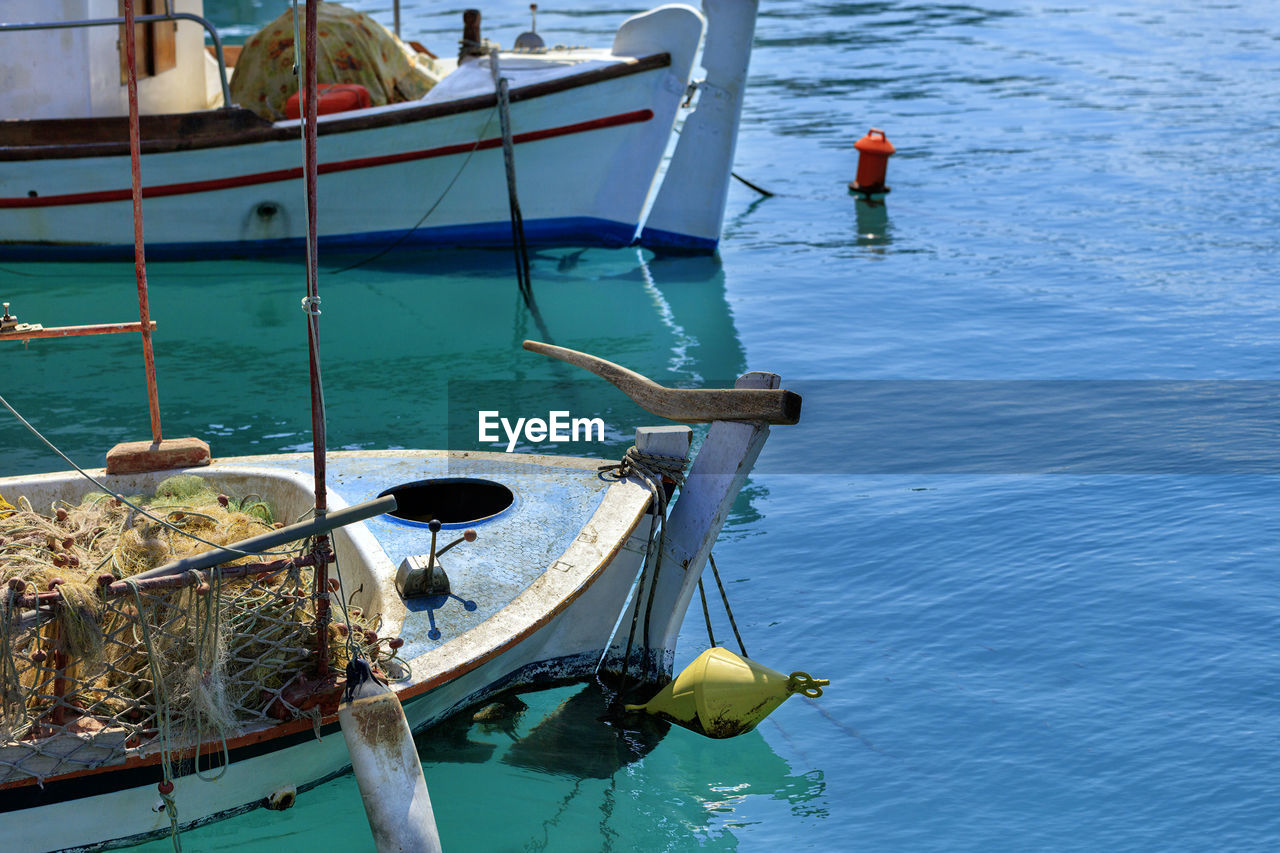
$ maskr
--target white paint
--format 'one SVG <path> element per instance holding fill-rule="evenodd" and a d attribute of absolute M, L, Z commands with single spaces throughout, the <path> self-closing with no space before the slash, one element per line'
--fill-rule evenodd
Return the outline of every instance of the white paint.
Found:
<path fill-rule="evenodd" d="M 686 459 L 691 445 L 691 428 L 685 425 L 665 425 L 659 426 L 637 428 L 635 435 L 635 445 L 638 451 L 648 454 Z"/>
<path fill-rule="evenodd" d="M 67 118 L 128 115 L 127 90 L 120 77 L 119 28 L 113 25 L 87 28 L 5 32 L 0 34 L 0 119 Z M 139 110 L 144 114 L 187 112 L 208 107 L 203 28 L 193 21 L 178 21 L 176 35 L 176 68 L 139 80 Z M 26 0 L 0 0 L 0 20 L 12 23 L 118 18 L 117 0 L 52 0 L 36 3 Z M 203 0 L 174 0 L 174 11 L 203 15 Z"/>
<path fill-rule="evenodd" d="M 637 228 L 669 140 L 703 20 L 689 9 L 666 8 L 661 14 L 639 15 L 624 24 L 614 49 L 647 47 L 673 55 L 671 66 L 512 103 L 511 115 L 514 134 L 553 129 L 644 110 L 654 113 L 649 120 L 516 145 L 516 156 L 524 220 L 591 219 Z M 321 164 L 459 145 L 463 153 L 320 175 L 318 223 L 321 237 L 406 231 L 431 210 L 426 228 L 505 223 L 509 216 L 501 149 L 470 150 L 478 140 L 498 138 L 499 124 L 495 109 L 484 109 L 406 124 L 320 136 Z M 147 198 L 143 204 L 147 244 L 159 250 L 166 244 L 233 243 L 304 238 L 305 216 L 295 180 Z M 0 118 L 124 114 L 117 60 L 90 65 L 91 45 L 78 46 L 74 43 L 19 50 L 18 65 L 54 56 L 53 64 L 0 93 Z M 130 200 L 100 203 L 0 210 L 0 232 L 9 244 L 76 244 L 126 246 L 133 244 Z M 298 168 L 300 153 L 297 138 L 269 142 L 143 155 L 142 175 L 146 187 L 209 181 Z M 0 199 L 128 190 L 130 158 L 122 156 L 0 162 Z M 604 51 L 581 51 L 572 63 L 557 54 L 502 59 L 514 93 L 532 81 L 575 74 L 577 69 L 627 61 Z M 195 110 L 207 100 L 206 60 L 199 55 L 188 106 L 164 102 L 165 111 Z M 361 110 L 367 115 L 413 108 L 414 102 Z M 177 70 L 141 82 L 152 88 L 181 76 Z M 24 39 L 31 33 L 1 34 L 0 39 Z M 0 8 L 11 10 L 20 0 L 0 0 Z M 79 91 L 79 100 L 47 92 Z M 187 49 L 180 29 L 179 64 Z M 93 34 L 114 39 L 114 27 Z M 147 101 L 144 111 L 157 111 L 160 102 Z M 339 115 L 320 117 L 321 124 L 343 118 Z M 433 92 L 447 91 L 448 77 Z M 10 10 L 4 19 L 25 17 Z"/>
<path fill-rule="evenodd" d="M 629 18 L 619 27 L 611 51 L 614 56 L 640 57 L 663 52 L 671 54 L 671 69 L 675 78 L 685 80 L 678 90 L 681 95 L 706 26 L 706 20 L 694 7 L 683 4 L 667 4 Z"/>
<path fill-rule="evenodd" d="M 595 661 L 604 648 L 639 565 L 640 548 L 625 545 L 648 533 L 642 530 L 649 492 L 632 482 L 619 482 L 609 487 L 602 502 L 564 553 L 512 602 L 478 626 L 408 662 L 413 679 L 400 690 L 444 674 L 445 682 L 406 707 L 409 727 L 416 731 L 438 721 L 524 666 L 573 656 Z M 73 847 L 167 830 L 167 816 L 151 811 L 157 797 L 153 784 L 63 804 L 0 815 L 0 834 L 7 848 L 35 851 Z M 326 737 L 232 764 L 220 780 L 208 784 L 191 775 L 174 780 L 180 818 L 185 823 L 260 802 L 287 785 L 299 785 L 331 775 L 351 763 L 342 738 Z M 259 475 L 258 490 L 269 500 L 305 497 L 309 473 L 252 468 L 253 457 L 218 461 L 196 473 L 221 479 Z M 402 618 L 405 610 L 392 589 L 394 567 L 369 533 L 363 547 L 340 552 L 344 580 L 354 588 L 352 578 L 375 574 L 381 597 L 369 606 L 387 613 L 393 603 Z M 91 486 L 74 473 L 0 479 L 0 494 L 28 494 L 36 505 L 86 492 Z M 450 454 L 438 451 L 360 451 L 330 456 L 460 456 L 594 471 L 597 460 L 480 453 Z M 109 485 L 118 490 L 142 491 L 175 472 L 112 478 Z M 395 633 L 401 624 L 394 611 L 385 633 Z M 330 502 L 339 506 L 342 498 L 331 489 Z M 301 470 L 310 457 L 294 454 Z M 343 530 L 354 535 L 363 524 Z"/>
<path fill-rule="evenodd" d="M 656 231 L 715 242 L 719 240 L 731 174 L 759 0 L 703 0 L 703 8 L 709 23 L 702 58 L 706 79 L 700 83 L 696 110 L 684 121 L 677 146 L 646 221 L 642 241 L 646 245 L 661 246 L 671 242 Z"/>
<path fill-rule="evenodd" d="M 399 700 L 387 687 L 374 683 L 381 691 L 341 705 L 338 716 L 364 806 L 379 853 L 400 853 L 404 851 L 439 853 L 441 846 L 429 794 L 412 735 Z"/>
<path fill-rule="evenodd" d="M 630 479 L 610 485 L 597 508 L 562 554 L 509 604 L 468 631 L 408 661 L 411 678 L 401 689 L 409 730 L 419 730 L 489 693 L 515 673 L 554 661 L 577 660 L 579 669 L 558 673 L 582 677 L 606 650 L 640 566 L 648 533 L 649 490 Z M 670 541 L 654 611 L 657 617 L 654 648 L 670 650 L 688 604 L 697 574 L 768 431 L 764 425 L 715 422 L 668 521 Z M 83 846 L 167 830 L 167 816 L 152 809 L 158 797 L 152 784 L 0 816 L 0 835 L 12 849 L 44 850 Z M 174 780 L 181 821 L 187 823 L 259 803 L 286 786 L 306 784 L 338 772 L 351 761 L 344 740 L 328 736 L 234 763 L 215 783 L 188 776 Z M 334 534 L 346 588 L 366 583 L 370 611 L 382 611 L 387 635 L 396 633 L 408 615 L 393 588 L 394 566 L 365 526 L 358 523 Z M 309 455 L 280 456 L 298 467 L 291 470 L 255 468 L 253 457 L 218 461 L 195 472 L 240 491 L 255 491 L 293 517 L 310 505 Z M 55 500 L 75 500 L 93 487 L 74 473 L 0 479 L 0 493 L 27 495 L 38 508 Z M 428 451 L 335 452 L 331 457 L 453 457 L 575 469 L 591 474 L 598 461 L 544 456 Z M 378 782 L 375 806 L 429 811 L 425 785 L 390 782 L 396 771 L 376 766 L 360 773 Z M 636 444 L 675 456 L 688 447 L 687 427 L 639 429 Z M 172 472 L 105 478 L 110 489 L 133 493 L 149 491 Z M 737 387 L 777 387 L 777 376 L 748 374 Z M 441 683 L 419 697 L 406 695 L 428 679 Z M 330 490 L 331 505 L 345 506 L 342 495 Z M 437 849 L 413 842 L 402 849 Z"/>
<path fill-rule="evenodd" d="M 667 517 L 662 567 L 653 601 L 653 613 L 660 615 L 652 622 L 648 643 L 662 666 L 669 667 L 681 624 L 708 556 L 740 490 L 769 434 L 768 424 L 717 421 L 713 422 Z M 778 388 L 781 380 L 776 374 L 753 372 L 740 377 L 734 388 Z M 625 649 L 615 642 L 609 656 L 620 659 Z"/>

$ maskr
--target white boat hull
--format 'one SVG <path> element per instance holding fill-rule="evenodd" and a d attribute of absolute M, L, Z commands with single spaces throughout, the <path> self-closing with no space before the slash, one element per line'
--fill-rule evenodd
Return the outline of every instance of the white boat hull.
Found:
<path fill-rule="evenodd" d="M 499 70 L 509 83 L 516 184 L 528 242 L 617 246 L 633 243 L 674 129 L 705 23 L 700 12 L 673 4 L 632 18 L 622 25 L 611 51 L 576 49 L 500 56 Z M 487 56 L 469 60 L 422 100 L 321 116 L 319 123 L 318 239 L 324 248 L 375 252 L 395 245 L 510 246 L 512 226 L 497 100 Z M 239 108 L 143 117 L 141 171 L 147 257 L 151 259 L 264 255 L 301 247 L 307 230 L 298 121 L 267 122 Z M 134 243 L 128 129 L 123 117 L 0 121 L 0 258 L 131 258 Z"/>
<path fill-rule="evenodd" d="M 397 687 L 410 727 L 418 732 L 458 710 L 504 690 L 581 679 L 596 670 L 643 559 L 648 533 L 648 490 L 630 481 L 606 486 L 600 504 L 567 547 L 519 595 L 474 626 L 441 642 L 406 661 L 412 675 Z M 170 824 L 156 786 L 161 777 L 155 746 L 132 751 L 124 762 L 36 779 L 22 779 L 0 786 L 0 833 L 7 849 L 30 851 L 97 848 L 135 842 L 169 832 Z M 313 721 L 306 717 L 272 726 L 257 726 L 228 740 L 230 762 L 221 778 L 207 782 L 194 775 L 175 776 L 173 793 L 183 828 L 263 805 L 274 793 L 291 787 L 303 791 L 342 772 L 351 762 L 335 713 Z M 192 471 L 230 488 L 253 488 L 287 514 L 306 508 L 308 474 L 282 465 L 278 456 L 269 467 L 254 467 L 255 460 L 230 460 Z M 335 546 L 347 588 L 386 590 L 394 575 L 393 556 L 363 524 L 335 531 Z M 36 506 L 87 491 L 75 474 L 0 480 L 0 493 L 26 496 Z M 442 453 L 408 452 L 335 454 L 340 460 L 366 461 L 361 477 L 376 469 L 398 474 L 397 468 L 462 464 Z M 595 462 L 528 457 L 531 478 L 595 479 Z M 382 612 L 389 631 L 414 637 L 413 614 L 393 593 L 368 600 Z M 111 480 L 113 489 L 147 491 L 171 472 Z M 497 542 L 485 560 L 497 559 L 508 549 L 519 554 L 526 542 Z M 526 505 L 537 501 L 519 474 L 513 483 Z M 454 588 L 468 593 L 467 567 L 458 565 Z M 469 461 L 488 456 L 510 466 L 505 454 L 470 454 Z M 344 505 L 341 486 L 331 496 L 334 509 Z M 481 527 L 483 537 L 505 538 L 505 534 Z M 220 764 L 218 743 L 210 760 Z M 306 464 L 301 456 L 283 460 Z M 511 525 L 529 524 L 516 516 Z"/>
<path fill-rule="evenodd" d="M 498 115 L 491 105 L 452 114 L 370 128 L 328 133 L 320 137 L 319 216 L 322 247 L 378 250 L 394 243 L 441 245 L 510 245 L 511 233 Z M 516 103 L 511 106 L 518 191 L 529 241 L 625 245 L 632 241 L 674 122 L 682 84 L 673 82 L 670 67 L 657 68 Z M 291 134 L 278 140 L 149 154 L 142 159 L 147 253 L 150 258 L 260 254 L 303 245 L 306 206 L 297 188 L 301 146 Z M 133 243 L 128 154 L 0 162 L 0 255 L 40 257 L 56 247 L 63 257 L 130 257 Z"/>

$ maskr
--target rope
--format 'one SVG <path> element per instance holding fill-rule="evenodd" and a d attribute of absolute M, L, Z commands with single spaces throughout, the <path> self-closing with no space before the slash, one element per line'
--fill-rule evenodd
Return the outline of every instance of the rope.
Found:
<path fill-rule="evenodd" d="M 379 259 L 396 248 L 418 230 L 443 202 L 459 179 L 487 134 L 495 111 L 490 111 L 485 123 L 471 148 L 467 153 L 454 175 L 445 186 L 437 198 L 412 227 L 376 253 L 349 265 L 326 271 L 329 275 L 340 274 L 363 266 Z"/>
<path fill-rule="evenodd" d="M 12 585 L 6 583 L 4 596 L 0 605 L 0 704 L 5 717 L 16 720 L 20 716 L 25 717 L 26 698 L 17 668 L 11 638 L 15 616 L 14 599 L 18 593 Z"/>
<path fill-rule="evenodd" d="M 714 647 L 717 645 L 712 628 L 711 620 L 703 583 L 700 576 L 698 583 L 698 587 L 704 618 L 709 640 L 710 647 Z"/>
<path fill-rule="evenodd" d="M 647 662 L 651 642 L 650 633 L 651 617 L 665 544 L 665 526 L 668 502 L 667 491 L 663 481 L 664 477 L 679 485 L 683 483 L 686 460 L 682 457 L 675 457 L 643 453 L 632 445 L 619 463 L 599 467 L 600 472 L 612 472 L 617 480 L 634 475 L 649 489 L 656 517 L 650 531 L 636 596 L 616 701 L 625 695 L 630 669 L 631 656 L 639 620 L 640 600 L 647 578 L 649 583 L 642 636 L 643 650 Z"/>
<path fill-rule="evenodd" d="M 209 570 L 209 589 L 204 598 L 203 608 L 198 605 L 193 608 L 196 618 L 196 668 L 203 679 L 210 679 L 217 664 L 219 639 L 220 635 L 223 579 L 221 570 L 216 567 Z M 207 713 L 201 713 L 197 704 L 196 751 L 194 758 L 194 774 L 203 781 L 213 782 L 225 775 L 229 766 L 229 750 L 224 727 L 219 726 L 219 735 L 222 746 L 223 764 L 218 774 L 206 776 L 200 769 L 200 746 L 204 743 L 203 724 Z M 193 571 L 195 595 L 199 595 L 199 587 L 202 580 L 198 571 Z M 202 624 L 198 617 L 203 609 L 204 617 Z M 208 660 L 204 659 L 206 647 L 209 655 Z"/>
<path fill-rule="evenodd" d="M 741 651 L 743 658 L 749 657 L 744 645 L 735 620 L 727 595 L 716 566 L 713 555 L 709 553 L 708 559 L 726 611 L 732 629 Z"/>
<path fill-rule="evenodd" d="M 138 621 L 141 626 L 143 643 L 152 678 L 152 690 L 156 711 L 156 723 L 160 744 L 160 760 L 163 780 L 158 786 L 158 791 L 165 806 L 165 810 L 170 822 L 170 835 L 174 850 L 180 853 L 181 847 L 178 826 L 178 812 L 175 800 L 172 795 L 174 789 L 171 753 L 171 717 L 167 694 L 159 669 L 159 655 L 153 644 L 149 620 L 143 616 L 145 609 L 137 579 L 125 577 L 124 582 L 128 585 L 134 597 Z"/>
<path fill-rule="evenodd" d="M 532 293 L 530 277 L 530 263 L 522 216 L 517 195 L 513 137 L 510 119 L 509 80 L 501 76 L 498 49 L 492 48 L 489 52 L 490 66 L 496 92 L 502 139 L 504 160 L 518 285 L 527 306 L 532 307 Z"/>

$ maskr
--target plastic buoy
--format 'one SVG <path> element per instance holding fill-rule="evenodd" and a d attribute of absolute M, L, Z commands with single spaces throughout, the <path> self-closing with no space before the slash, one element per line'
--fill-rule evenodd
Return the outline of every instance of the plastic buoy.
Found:
<path fill-rule="evenodd" d="M 398 696 L 370 675 L 355 688 L 355 698 L 342 704 L 337 714 L 377 849 L 381 853 L 405 851 L 439 853 L 441 846 L 429 795 L 411 732 Z M 348 681 L 352 680 L 349 666 Z"/>
<path fill-rule="evenodd" d="M 859 161 L 855 180 L 849 184 L 849 190 L 867 195 L 888 193 L 890 189 L 885 185 L 888 158 L 895 153 L 895 149 L 881 129 L 871 128 L 865 136 L 857 141 L 854 146 L 859 153 Z"/>
<path fill-rule="evenodd" d="M 794 672 L 788 676 L 720 647 L 713 647 L 702 653 L 669 684 L 644 705 L 625 705 L 627 711 L 645 711 L 712 738 L 728 738 L 750 731 L 791 695 L 798 692 L 813 698 L 822 696 L 822 687 L 829 684 L 829 680 L 815 679 L 805 672 Z"/>

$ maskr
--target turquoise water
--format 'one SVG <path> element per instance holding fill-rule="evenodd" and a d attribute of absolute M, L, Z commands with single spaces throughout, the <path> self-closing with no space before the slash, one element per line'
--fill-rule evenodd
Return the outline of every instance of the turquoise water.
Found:
<path fill-rule="evenodd" d="M 1279 35 L 1271 3 L 785 3 L 763 4 L 736 170 L 779 195 L 763 200 L 735 185 L 718 260 L 665 260 L 635 251 L 540 251 L 532 275 L 547 330 L 558 343 L 599 353 L 666 383 L 699 384 L 762 368 L 807 388 L 805 422 L 777 430 L 716 551 L 752 658 L 833 680 L 816 704 L 793 699 L 749 736 L 712 743 L 677 729 L 635 762 L 572 687 L 526 698 L 531 708 L 507 731 L 458 723 L 419 742 L 445 845 L 450 850 L 1099 850 L 1273 850 L 1280 835 L 1280 665 L 1273 644 L 1280 613 L 1276 469 L 1250 462 L 1273 451 L 1280 306 L 1274 251 L 1280 212 L 1273 176 L 1280 165 Z M 515 379 L 561 389 L 565 375 L 515 345 L 540 333 L 521 308 L 505 252 L 405 256 L 323 279 L 325 364 L 332 447 L 431 446 L 458 439 L 470 381 Z M 150 267 L 165 434 L 205 436 L 220 456 L 297 448 L 308 440 L 300 271 L 294 263 L 154 264 Z M 5 349 L 2 393 L 76 459 L 97 464 L 110 444 L 148 434 L 137 342 L 125 339 L 45 341 Z M 950 459 L 948 421 L 928 427 L 941 452 L 919 453 L 921 425 L 933 411 L 927 392 L 893 409 L 870 457 L 848 398 L 871 380 L 966 380 L 1076 380 L 1072 394 L 1019 398 L 1085 415 L 1108 411 L 1117 379 L 1146 383 L 1078 465 L 1075 429 L 1004 433 L 992 414 L 987 444 Z M 369 850 L 370 838 L 350 776 L 310 791 L 286 814 L 257 812 L 185 835 L 186 850 Z M 135 309 L 130 265 L 7 265 L 0 278 L 21 319 L 52 324 L 125 320 Z M 871 209 L 845 192 L 856 168 L 852 142 L 875 125 L 895 143 L 887 206 Z M 1167 416 L 1153 381 L 1178 382 L 1184 425 L 1198 426 L 1196 465 L 1162 465 L 1144 441 Z M 623 15 L 595 0 L 568 11 L 544 7 L 538 20 L 549 41 L 604 43 Z M 1226 380 L 1251 380 L 1249 430 L 1199 423 L 1191 399 L 1223 396 Z M 450 50 L 460 15 L 407 2 L 404 30 Z M 0 423 L 7 473 L 60 467 L 12 423 Z M 630 416 L 616 397 L 582 394 L 610 423 L 609 453 L 624 449 Z M 486 8 L 488 32 L 508 45 L 526 22 L 524 2 Z M 270 20 L 284 4 L 208 3 L 219 24 Z M 681 663 L 706 646 L 700 618 L 691 613 L 682 636 Z"/>

